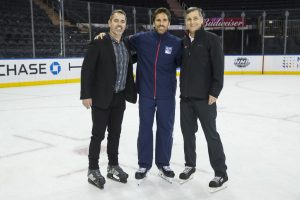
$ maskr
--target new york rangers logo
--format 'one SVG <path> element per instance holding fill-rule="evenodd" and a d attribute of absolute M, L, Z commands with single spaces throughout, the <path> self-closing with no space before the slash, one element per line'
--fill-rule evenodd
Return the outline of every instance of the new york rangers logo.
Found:
<path fill-rule="evenodd" d="M 165 46 L 165 54 L 171 54 L 172 52 L 172 47 Z"/>

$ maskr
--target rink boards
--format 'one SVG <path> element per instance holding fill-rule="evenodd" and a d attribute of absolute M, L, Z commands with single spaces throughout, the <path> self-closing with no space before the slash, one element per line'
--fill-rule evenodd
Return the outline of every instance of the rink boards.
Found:
<path fill-rule="evenodd" d="M 51 58 L 47 59 L 0 59 L 0 88 L 9 87 L 52 84 L 63 83 L 71 83 L 80 81 L 80 75 L 83 58 Z M 231 55 L 229 56 L 225 56 L 225 74 L 267 74 L 275 74 L 300 75 L 300 55 L 281 55 L 273 56 L 275 55 L 257 56 Z M 177 70 L 177 76 L 180 72 L 180 69 Z"/>

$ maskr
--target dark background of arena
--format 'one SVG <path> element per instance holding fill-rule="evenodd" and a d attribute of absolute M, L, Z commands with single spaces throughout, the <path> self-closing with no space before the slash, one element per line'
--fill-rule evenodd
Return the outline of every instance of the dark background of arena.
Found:
<path fill-rule="evenodd" d="M 231 29 L 221 28 L 210 30 L 220 36 L 225 54 L 230 55 L 235 54 L 257 55 L 266 54 L 278 55 L 287 54 L 300 54 L 300 1 L 292 0 L 247 0 L 242 1 L 232 0 L 145 0 L 129 0 L 125 1 L 109 0 L 88 1 L 70 0 L 59 1 L 57 0 L 1 0 L 0 15 L 0 25 L 1 29 L 0 34 L 0 58 L 43 58 L 66 57 L 83 57 L 88 43 L 97 33 L 109 30 L 105 25 L 112 9 L 122 9 L 127 13 L 128 25 L 125 35 L 129 35 L 141 31 L 147 31 L 151 22 L 151 14 L 157 7 L 166 7 L 170 9 L 172 14 L 172 25 L 180 25 L 169 31 L 181 38 L 184 34 L 184 30 L 180 29 L 184 23 L 182 15 L 184 9 L 191 6 L 197 6 L 203 8 L 205 18 L 215 18 L 219 17 L 238 18 L 244 16 L 245 23 L 248 27 Z"/>

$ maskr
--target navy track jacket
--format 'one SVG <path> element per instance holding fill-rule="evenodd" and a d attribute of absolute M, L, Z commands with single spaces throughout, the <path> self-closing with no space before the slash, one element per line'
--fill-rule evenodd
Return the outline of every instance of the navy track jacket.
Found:
<path fill-rule="evenodd" d="M 141 32 L 129 37 L 129 42 L 130 46 L 133 50 L 137 52 L 137 59 L 136 84 L 138 93 L 143 96 L 156 99 L 157 98 L 161 99 L 170 97 L 175 96 L 176 90 L 176 68 L 179 67 L 180 62 L 181 58 L 181 46 L 182 48 L 181 40 L 177 37 L 167 32 L 163 34 L 159 34 L 155 31 L 149 31 L 147 32 Z"/>

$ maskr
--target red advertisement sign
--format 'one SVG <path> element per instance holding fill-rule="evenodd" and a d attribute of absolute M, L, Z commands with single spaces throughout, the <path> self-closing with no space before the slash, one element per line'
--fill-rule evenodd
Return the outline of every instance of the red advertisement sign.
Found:
<path fill-rule="evenodd" d="M 241 27 L 246 26 L 245 20 L 243 24 L 243 18 L 239 17 L 240 18 L 224 18 L 224 27 Z M 205 21 L 205 27 L 222 27 L 222 18 L 206 18 Z"/>

